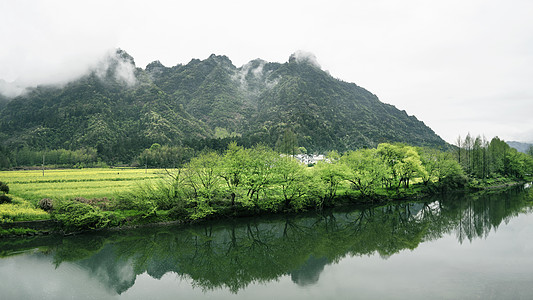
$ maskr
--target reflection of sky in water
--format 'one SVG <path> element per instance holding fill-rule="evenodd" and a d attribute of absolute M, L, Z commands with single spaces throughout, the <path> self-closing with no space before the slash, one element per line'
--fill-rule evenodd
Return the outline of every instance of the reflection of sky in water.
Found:
<path fill-rule="evenodd" d="M 174 262 L 172 254 L 167 257 L 147 258 L 164 265 L 160 268 L 148 263 L 149 268 L 136 273 L 133 258 L 117 255 L 115 247 L 104 246 L 89 258 L 73 262 L 62 262 L 56 268 L 50 256 L 35 252 L 0 259 L 0 287 L 1 299 L 191 299 L 199 298 L 228 299 L 413 299 L 533 299 L 533 214 L 521 214 L 504 220 L 486 236 L 481 228 L 481 238 L 467 239 L 458 242 L 458 231 L 453 230 L 439 239 L 420 243 L 415 250 L 403 250 L 389 256 L 374 255 L 353 256 L 347 255 L 335 263 L 327 265 L 327 259 L 311 254 L 299 267 L 271 281 L 265 282 L 252 282 L 235 294 L 224 288 L 217 288 L 206 292 L 187 275 L 164 271 Z M 271 243 L 276 244 L 281 235 L 266 223 L 262 223 L 257 227 L 263 238 L 272 235 Z M 410 208 L 413 219 L 420 220 L 425 217 L 419 204 Z M 222 245 L 225 240 L 220 233 L 212 239 L 213 245 Z M 438 211 L 436 204 L 431 203 L 427 208 Z M 343 215 L 352 218 L 358 214 Z M 338 214 L 338 222 L 343 214 Z M 310 220 L 303 219 L 304 224 Z"/>
<path fill-rule="evenodd" d="M 100 280 L 89 275 L 85 270 L 74 264 L 70 263 L 63 263 L 56 268 L 49 258 L 41 255 L 36 255 L 28 254 L 0 259 L 0 289 L 1 299 L 108 299 L 113 292 L 105 289 Z"/>

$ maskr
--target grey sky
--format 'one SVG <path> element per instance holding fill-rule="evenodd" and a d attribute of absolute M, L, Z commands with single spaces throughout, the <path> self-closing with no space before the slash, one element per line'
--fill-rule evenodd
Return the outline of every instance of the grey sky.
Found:
<path fill-rule="evenodd" d="M 510 0 L 500 1 L 483 0 L 415 1 L 376 0 L 368 1 L 206 1 L 19 1 L 0 0 L 0 86 L 7 86 L 1 81 L 14 82 L 20 87 L 46 83 L 62 83 L 80 76 L 101 57 L 111 49 L 119 47 L 131 54 L 140 68 L 154 60 L 159 60 L 166 66 L 188 63 L 192 58 L 206 59 L 211 53 L 227 55 L 237 67 L 259 57 L 269 61 L 286 62 L 293 51 L 302 50 L 314 53 L 322 67 L 336 77 L 363 87 L 377 95 L 383 102 L 392 104 L 423 121 L 445 140 L 453 143 L 457 136 L 484 134 L 488 138 L 498 136 L 506 140 L 533 141 L 533 1 Z"/>

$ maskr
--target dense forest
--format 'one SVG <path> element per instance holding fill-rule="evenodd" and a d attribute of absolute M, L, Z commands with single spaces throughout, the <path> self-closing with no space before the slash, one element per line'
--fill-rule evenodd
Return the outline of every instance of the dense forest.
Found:
<path fill-rule="evenodd" d="M 52 151 L 90 151 L 91 158 L 74 161 L 45 158 L 51 164 L 67 165 L 122 164 L 129 165 L 139 163 L 139 155 L 156 143 L 168 148 L 181 147 L 198 151 L 208 148 L 223 152 L 232 141 L 249 148 L 259 143 L 275 149 L 287 131 L 293 132 L 298 145 L 307 149 L 311 153 L 324 153 L 331 150 L 344 151 L 375 147 L 381 143 L 404 143 L 416 146 L 426 146 L 443 149 L 449 146 L 422 122 L 393 106 L 383 103 L 373 94 L 355 84 L 341 81 L 331 76 L 308 59 L 292 55 L 287 63 L 271 63 L 256 59 L 237 69 L 227 57 L 212 55 L 204 60 L 194 59 L 187 64 L 167 68 L 157 61 L 150 64 L 144 69 L 135 67 L 134 59 L 124 51 L 119 50 L 85 76 L 62 86 L 41 86 L 27 90 L 25 94 L 12 99 L 0 98 L 0 168 L 23 166 L 38 160 L 28 158 L 28 152 L 40 152 L 39 157 Z"/>

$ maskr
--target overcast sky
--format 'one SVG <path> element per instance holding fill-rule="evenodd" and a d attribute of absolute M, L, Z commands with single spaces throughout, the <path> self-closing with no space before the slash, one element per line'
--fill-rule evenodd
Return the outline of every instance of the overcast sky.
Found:
<path fill-rule="evenodd" d="M 0 81 L 14 82 L 21 87 L 38 84 L 59 83 L 74 79 L 84 73 L 111 49 L 122 48 L 134 57 L 137 66 L 143 68 L 152 61 L 159 60 L 166 66 L 188 63 L 193 58 L 205 59 L 212 53 L 228 56 L 238 68 L 256 57 L 275 62 L 286 62 L 292 52 L 302 50 L 314 53 L 323 69 L 335 77 L 362 86 L 378 96 L 382 102 L 392 104 L 421 120 L 445 140 L 454 143 L 458 135 L 483 134 L 489 139 L 495 136 L 508 140 L 533 142 L 533 0 L 459 0 L 437 1 L 422 0 L 282 1 L 216 1 L 199 0 L 191 1 L 58 1 L 0 0 Z"/>

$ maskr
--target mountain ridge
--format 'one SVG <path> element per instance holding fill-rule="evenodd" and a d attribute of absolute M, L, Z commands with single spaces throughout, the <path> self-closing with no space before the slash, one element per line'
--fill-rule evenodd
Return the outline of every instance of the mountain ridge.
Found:
<path fill-rule="evenodd" d="M 274 147 L 286 131 L 295 132 L 297 144 L 315 152 L 334 150 L 342 151 L 365 147 L 372 147 L 382 142 L 400 142 L 421 146 L 443 148 L 448 145 L 421 121 L 389 104 L 381 102 L 376 95 L 357 85 L 334 78 L 319 67 L 315 58 L 296 53 L 291 55 L 286 63 L 267 62 L 261 59 L 255 59 L 240 67 L 236 67 L 227 56 L 212 54 L 205 60 L 193 59 L 188 63 L 167 67 L 157 61 L 152 62 L 143 69 L 136 67 L 134 58 L 122 50 L 118 50 L 88 74 L 63 86 L 39 86 L 0 105 L 0 143 L 6 147 L 17 149 L 26 147 L 39 149 L 95 147 L 104 158 L 127 160 L 153 143 L 181 145 L 186 141 L 223 138 L 233 138 L 248 146 L 258 141 Z"/>

